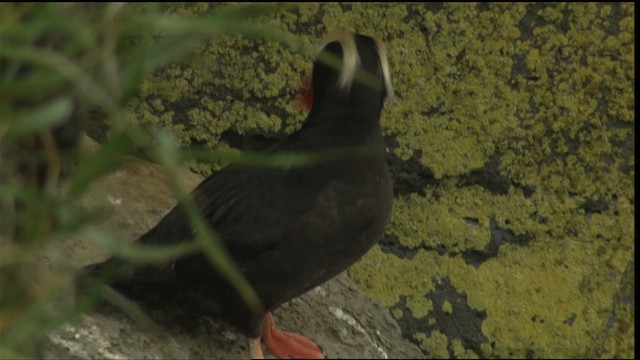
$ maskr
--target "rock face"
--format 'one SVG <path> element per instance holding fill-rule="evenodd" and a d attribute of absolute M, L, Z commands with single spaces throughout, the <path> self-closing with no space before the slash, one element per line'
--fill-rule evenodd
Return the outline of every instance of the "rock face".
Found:
<path fill-rule="evenodd" d="M 245 338 L 224 324 L 205 318 L 191 327 L 171 326 L 172 312 L 157 312 L 151 315 L 161 326 L 157 327 L 145 327 L 115 309 L 106 308 L 83 318 L 81 322 L 68 325 L 50 336 L 50 342 L 40 354 L 44 359 L 67 358 L 81 359 L 104 358 L 122 359 L 133 358 L 245 358 L 249 355 Z M 280 328 L 301 333 L 317 342 L 327 358 L 422 358 L 423 354 L 416 346 L 401 338 L 400 329 L 386 309 L 358 290 L 347 276 L 341 275 L 331 281 L 282 306 L 274 315 Z"/>
<path fill-rule="evenodd" d="M 95 358 L 240 358 L 249 356 L 245 338 L 226 325 L 207 318 L 192 324 L 175 323 L 177 309 L 147 310 L 157 326 L 144 325 L 135 321 L 116 308 L 105 306 L 50 335 L 49 341 L 39 353 L 43 359 L 66 358 L 84 359 Z M 424 355 L 414 344 L 402 339 L 399 327 L 384 307 L 358 289 L 349 278 L 343 274 L 304 295 L 285 304 L 273 314 L 280 329 L 302 334 L 314 340 L 323 350 L 327 358 L 418 358 Z M 132 240 L 152 226 L 176 201 L 168 187 L 162 167 L 132 157 L 122 168 L 96 184 L 84 201 L 84 207 L 106 202 L 112 213 L 100 226 L 104 232 Z M 70 248 L 62 250 L 60 254 L 72 254 L 78 266 L 97 261 L 109 255 L 88 240 L 69 241 Z M 186 170 L 180 170 L 180 175 L 192 188 L 202 179 Z"/>

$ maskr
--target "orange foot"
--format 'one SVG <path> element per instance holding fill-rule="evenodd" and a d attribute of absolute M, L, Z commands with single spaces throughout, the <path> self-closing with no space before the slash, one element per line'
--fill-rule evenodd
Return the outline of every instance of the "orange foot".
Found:
<path fill-rule="evenodd" d="M 313 342 L 306 338 L 296 334 L 280 331 L 275 328 L 273 319 L 271 313 L 267 313 L 264 318 L 263 335 L 264 342 L 271 353 L 275 356 L 281 359 L 324 359 L 322 352 L 318 346 Z"/>

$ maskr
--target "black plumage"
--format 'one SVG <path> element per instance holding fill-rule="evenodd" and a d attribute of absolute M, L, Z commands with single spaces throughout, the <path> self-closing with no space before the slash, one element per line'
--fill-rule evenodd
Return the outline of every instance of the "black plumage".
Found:
<path fill-rule="evenodd" d="M 391 180 L 385 160 L 385 149 L 380 127 L 380 119 L 384 98 L 392 93 L 386 54 L 383 45 L 373 38 L 359 34 L 341 33 L 330 38 L 322 51 L 336 55 L 343 62 L 340 70 L 316 61 L 313 72 L 313 106 L 303 127 L 266 152 L 313 152 L 340 148 L 345 150 L 345 157 L 304 166 L 279 168 L 228 166 L 205 179 L 191 194 L 201 215 L 218 234 L 240 270 L 253 287 L 267 312 L 336 276 L 360 258 L 380 237 L 389 218 L 392 205 Z M 122 276 L 112 282 L 114 288 L 133 298 L 143 300 L 152 298 L 196 312 L 209 314 L 229 322 L 251 338 L 261 336 L 263 314 L 256 315 L 249 310 L 232 286 L 219 276 L 202 254 L 195 254 L 158 266 L 135 266 L 116 258 L 85 268 L 86 273 L 97 275 L 107 268 L 125 270 Z M 138 241 L 143 244 L 163 244 L 191 240 L 194 234 L 183 208 L 178 204 Z M 354 78 L 357 68 L 365 71 L 374 82 L 363 83 Z M 364 146 L 367 151 L 355 152 Z"/>

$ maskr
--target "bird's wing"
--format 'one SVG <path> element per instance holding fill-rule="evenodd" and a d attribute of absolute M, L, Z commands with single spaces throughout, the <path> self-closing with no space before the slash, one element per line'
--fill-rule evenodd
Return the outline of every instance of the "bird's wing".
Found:
<path fill-rule="evenodd" d="M 278 216 L 292 211 L 287 203 L 286 186 L 283 182 L 287 175 L 287 170 L 283 169 L 228 167 L 210 176 L 197 186 L 190 195 L 203 219 L 219 236 L 230 251 L 258 251 L 271 246 L 280 238 L 282 222 Z M 181 204 L 178 204 L 152 229 L 139 239 L 142 244 L 163 244 L 176 243 L 193 239 L 195 235 L 188 217 Z"/>
<path fill-rule="evenodd" d="M 278 214 L 283 212 L 282 191 L 281 181 L 287 170 L 254 168 L 228 167 L 213 174 L 198 185 L 189 195 L 193 201 L 203 219 L 218 235 L 227 249 L 233 254 L 248 255 L 273 246 L 280 236 L 281 229 L 274 225 L 278 223 Z M 170 280 L 175 277 L 177 258 L 161 263 L 135 265 L 115 256 L 103 262 L 85 267 L 82 272 L 93 277 L 102 277 L 106 274 L 117 274 L 118 281 L 122 285 Z M 165 245 L 194 240 L 195 234 L 189 218 L 184 210 L 183 206 L 179 203 L 160 220 L 158 224 L 137 240 L 142 245 Z"/>

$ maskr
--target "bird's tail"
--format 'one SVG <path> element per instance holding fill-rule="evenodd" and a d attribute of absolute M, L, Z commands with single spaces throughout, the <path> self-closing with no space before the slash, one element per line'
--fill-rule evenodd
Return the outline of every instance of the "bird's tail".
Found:
<path fill-rule="evenodd" d="M 163 266 L 145 265 L 136 264 L 116 257 L 112 257 L 106 261 L 86 266 L 80 269 L 76 277 L 76 292 L 93 295 L 100 295 L 99 297 L 114 290 L 132 300 L 140 300 L 151 304 L 175 293 L 179 293 L 179 282 L 173 281 L 172 273 L 165 271 Z"/>
<path fill-rule="evenodd" d="M 133 276 L 135 272 L 135 266 L 120 259 L 114 257 L 102 262 L 85 266 L 79 270 L 75 278 L 75 286 L 77 294 L 84 294 L 97 295 L 102 293 L 105 286 L 112 286 L 117 288 L 121 287 L 121 284 L 126 284 Z"/>

